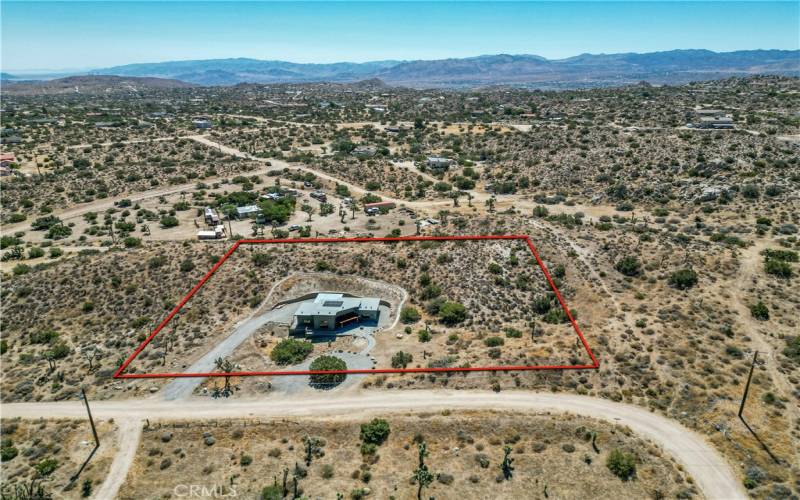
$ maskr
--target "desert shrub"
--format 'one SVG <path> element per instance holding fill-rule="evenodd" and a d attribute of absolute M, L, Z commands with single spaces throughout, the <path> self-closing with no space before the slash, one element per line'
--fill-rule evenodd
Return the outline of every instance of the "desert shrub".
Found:
<path fill-rule="evenodd" d="M 28 253 L 28 257 L 31 259 L 42 257 L 45 255 L 45 251 L 42 248 L 38 247 L 33 247 L 29 249 Z"/>
<path fill-rule="evenodd" d="M 44 238 L 50 239 L 57 240 L 65 238 L 72 234 L 72 229 L 69 227 L 62 224 L 58 224 L 50 227 Z"/>
<path fill-rule="evenodd" d="M 746 184 L 741 188 L 741 192 L 744 197 L 750 199 L 757 199 L 760 195 L 760 191 L 757 185 L 751 184 Z"/>
<path fill-rule="evenodd" d="M 251 456 L 244 454 L 240 457 L 240 464 L 243 466 L 248 466 L 252 464 L 253 460 L 252 456 Z"/>
<path fill-rule="evenodd" d="M 546 295 L 537 295 L 533 300 L 532 306 L 535 312 L 539 314 L 546 314 L 551 308 L 552 303 L 550 298 Z"/>
<path fill-rule="evenodd" d="M 378 445 L 384 444 L 390 432 L 390 428 L 389 424 L 385 419 L 376 418 L 368 423 L 361 425 L 361 432 L 360 437 L 363 442 Z"/>
<path fill-rule="evenodd" d="M 7 235 L 3 235 L 0 239 L 0 249 L 4 249 L 10 247 L 23 244 L 22 240 L 14 236 Z"/>
<path fill-rule="evenodd" d="M 497 336 L 493 336 L 485 339 L 484 340 L 484 344 L 488 347 L 496 347 L 504 345 L 504 339 L 501 337 Z"/>
<path fill-rule="evenodd" d="M 260 495 L 260 500 L 283 500 L 284 498 L 283 492 L 281 486 L 274 484 L 263 488 Z"/>
<path fill-rule="evenodd" d="M 402 309 L 401 316 L 401 321 L 405 324 L 410 324 L 419 321 L 421 317 L 419 313 L 415 307 L 407 306 Z"/>
<path fill-rule="evenodd" d="M 58 338 L 59 334 L 53 330 L 42 330 L 44 331 L 35 332 L 30 334 L 30 342 L 36 344 L 50 344 L 55 342 Z"/>
<path fill-rule="evenodd" d="M 441 305 L 438 312 L 441 322 L 447 325 L 454 325 L 464 321 L 466 318 L 467 313 L 466 309 L 462 304 L 455 302 L 450 302 L 448 301 Z"/>
<path fill-rule="evenodd" d="M 777 259 L 773 258 L 767 258 L 764 263 L 764 269 L 766 273 L 783 278 L 791 278 L 793 274 L 793 271 L 790 264 L 782 260 Z"/>
<path fill-rule="evenodd" d="M 18 264 L 13 268 L 12 269 L 12 273 L 17 276 L 26 274 L 31 271 L 31 267 L 25 264 Z"/>
<path fill-rule="evenodd" d="M 533 216 L 542 218 L 547 216 L 549 213 L 548 209 L 544 206 L 540 205 L 537 205 L 533 210 Z"/>
<path fill-rule="evenodd" d="M 546 323 L 553 324 L 558 324 L 565 323 L 569 322 L 569 318 L 563 308 L 559 307 L 556 307 L 551 309 L 544 315 L 543 319 Z M 572 311 L 573 318 L 577 316 L 575 312 L 576 311 Z"/>
<path fill-rule="evenodd" d="M 632 256 L 625 256 L 616 263 L 614 267 L 619 272 L 624 275 L 629 276 L 636 276 L 640 274 L 641 270 L 641 263 L 636 257 Z"/>
<path fill-rule="evenodd" d="M 162 228 L 170 228 L 175 227 L 179 225 L 179 220 L 175 216 L 167 215 L 163 215 L 160 220 L 160 224 Z"/>
<path fill-rule="evenodd" d="M 123 243 L 126 248 L 133 248 L 140 247 L 142 244 L 141 239 L 134 237 L 129 236 L 123 239 Z"/>
<path fill-rule="evenodd" d="M 441 295 L 441 287 L 435 284 L 428 284 L 423 290 L 421 295 L 422 299 L 426 300 L 433 299 Z"/>
<path fill-rule="evenodd" d="M 606 462 L 608 469 L 615 475 L 624 481 L 626 481 L 635 476 L 636 472 L 636 459 L 634 455 L 622 451 L 618 449 L 614 449 L 609 455 Z"/>
<path fill-rule="evenodd" d="M 767 306 L 763 302 L 759 301 L 759 302 L 750 306 L 750 309 L 752 317 L 758 320 L 765 321 L 769 319 L 769 310 Z"/>
<path fill-rule="evenodd" d="M 333 465 L 329 464 L 324 464 L 321 469 L 321 474 L 322 478 L 326 479 L 330 479 L 334 477 L 334 473 L 335 471 Z"/>
<path fill-rule="evenodd" d="M 48 215 L 50 216 L 41 217 L 35 220 L 31 225 L 33 230 L 48 230 L 53 226 L 61 224 L 61 220 L 57 217 L 52 215 Z"/>
<path fill-rule="evenodd" d="M 391 363 L 392 368 L 406 368 L 408 364 L 412 362 L 413 358 L 411 354 L 400 351 L 392 356 Z"/>
<path fill-rule="evenodd" d="M 48 476 L 54 472 L 58 468 L 59 464 L 57 460 L 52 458 L 48 458 L 41 461 L 37 463 L 34 467 L 36 471 L 39 476 L 44 477 Z"/>
<path fill-rule="evenodd" d="M 70 354 L 70 348 L 66 343 L 62 342 L 56 342 L 46 354 L 54 359 L 62 359 L 66 357 Z"/>
<path fill-rule="evenodd" d="M 800 259 L 798 253 L 790 250 L 772 249 L 765 249 L 762 253 L 764 256 L 765 260 L 778 260 L 786 262 L 798 262 Z"/>
<path fill-rule="evenodd" d="M 499 264 L 492 262 L 494 263 L 490 263 L 488 269 L 490 273 L 495 274 L 501 274 L 503 270 L 501 266 Z"/>
<path fill-rule="evenodd" d="M 18 450 L 11 442 L 5 443 L 5 441 L 0 449 L 0 459 L 3 463 L 11 460 L 15 458 L 18 454 Z"/>
<path fill-rule="evenodd" d="M 276 363 L 280 365 L 296 364 L 302 362 L 313 350 L 313 346 L 310 342 L 289 338 L 280 341 L 273 349 L 270 354 L 270 358 Z"/>
<path fill-rule="evenodd" d="M 505 328 L 505 333 L 508 338 L 520 338 L 522 337 L 522 333 L 521 331 L 514 328 Z"/>
<path fill-rule="evenodd" d="M 273 258 L 271 254 L 262 252 L 253 253 L 251 257 L 253 264 L 259 267 L 263 267 L 268 265 L 272 262 Z"/>
<path fill-rule="evenodd" d="M 430 333 L 426 330 L 422 329 L 424 330 L 419 330 L 418 335 L 418 340 L 421 342 L 425 343 L 430 341 L 432 337 Z"/>
<path fill-rule="evenodd" d="M 689 289 L 697 283 L 698 279 L 697 274 L 693 269 L 688 268 L 686 269 L 678 270 L 670 275 L 669 280 L 670 285 L 681 290 Z"/>
<path fill-rule="evenodd" d="M 330 371 L 347 370 L 347 365 L 342 359 L 332 356 L 327 356 L 323 355 L 315 359 L 310 366 L 310 370 L 319 371 Z M 310 377 L 310 382 L 312 386 L 323 385 L 335 385 L 344 381 L 347 374 L 323 373 L 321 374 L 312 374 Z"/>
<path fill-rule="evenodd" d="M 783 355 L 793 360 L 796 364 L 800 365 L 800 335 L 792 337 L 785 338 L 786 346 L 782 351 Z"/>

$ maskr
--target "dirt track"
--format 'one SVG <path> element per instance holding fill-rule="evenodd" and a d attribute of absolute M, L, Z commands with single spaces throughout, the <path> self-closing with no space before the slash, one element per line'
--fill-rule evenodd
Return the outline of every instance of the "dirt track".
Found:
<path fill-rule="evenodd" d="M 384 415 L 391 412 L 415 412 L 448 409 L 480 409 L 566 412 L 603 419 L 630 427 L 634 432 L 655 442 L 682 464 L 706 497 L 717 499 L 748 498 L 732 470 L 722 457 L 703 437 L 673 421 L 636 406 L 583 396 L 520 391 L 497 393 L 485 391 L 420 391 L 373 392 L 361 395 L 323 396 L 299 399 L 273 397 L 257 400 L 215 401 L 202 400 L 164 401 L 153 399 L 134 401 L 103 401 L 92 403 L 93 414 L 98 418 L 114 418 L 140 422 L 146 419 L 229 418 L 307 416 L 324 414 L 329 417 Z M 3 405 L 3 418 L 18 417 L 28 418 L 51 417 L 83 418 L 86 410 L 79 401 L 43 403 L 19 403 Z M 100 491 L 108 493 L 117 491 L 121 471 L 129 466 L 129 439 L 139 440 L 127 426 L 121 426 L 121 442 L 125 444 L 112 465 L 112 472 Z"/>

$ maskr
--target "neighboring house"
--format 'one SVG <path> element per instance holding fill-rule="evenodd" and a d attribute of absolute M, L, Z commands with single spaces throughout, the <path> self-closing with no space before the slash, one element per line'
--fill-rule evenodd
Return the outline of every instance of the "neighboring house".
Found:
<path fill-rule="evenodd" d="M 734 129 L 734 123 L 732 118 L 723 116 L 718 117 L 701 117 L 699 123 L 694 124 L 698 128 L 725 129 Z"/>
<path fill-rule="evenodd" d="M 196 119 L 198 120 L 193 120 L 193 126 L 198 129 L 208 129 L 212 128 L 212 123 L 210 120 L 204 119 Z"/>
<path fill-rule="evenodd" d="M 733 119 L 726 111 L 717 109 L 697 109 L 693 111 L 696 119 L 692 125 L 694 128 L 711 129 L 730 129 L 734 128 L 734 123 Z"/>
<path fill-rule="evenodd" d="M 16 157 L 14 153 L 0 153 L 0 165 L 5 167 L 9 167 L 13 163 L 17 163 Z"/>
<path fill-rule="evenodd" d="M 393 202 L 388 201 L 379 202 L 369 203 L 364 205 L 364 209 L 367 214 L 375 214 L 379 212 L 383 209 L 389 210 L 390 209 L 394 209 L 397 205 Z"/>
<path fill-rule="evenodd" d="M 246 218 L 253 217 L 260 213 L 260 208 L 255 205 L 249 205 L 247 206 L 237 207 L 236 211 L 237 213 L 237 218 Z"/>
<path fill-rule="evenodd" d="M 332 293 L 319 293 L 313 301 L 306 301 L 300 305 L 294 314 L 293 331 L 303 331 L 307 329 L 332 331 L 353 322 L 370 321 L 377 321 L 379 316 L 380 299 L 372 298 L 346 297 L 342 294 Z"/>
<path fill-rule="evenodd" d="M 368 146 L 360 146 L 355 148 L 352 152 L 353 156 L 366 157 L 371 157 L 375 155 L 377 151 L 376 147 Z"/>
<path fill-rule="evenodd" d="M 440 169 L 446 169 L 450 167 L 454 162 L 454 160 L 447 158 L 436 156 L 432 156 L 427 158 L 427 166 L 431 168 Z"/>

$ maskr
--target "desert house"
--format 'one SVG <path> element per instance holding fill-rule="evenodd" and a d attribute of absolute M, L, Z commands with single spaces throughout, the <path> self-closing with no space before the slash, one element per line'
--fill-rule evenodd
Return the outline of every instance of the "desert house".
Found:
<path fill-rule="evenodd" d="M 302 303 L 294 313 L 293 330 L 311 329 L 316 331 L 325 330 L 332 331 L 353 322 L 370 321 L 377 321 L 379 316 L 380 299 L 369 297 L 348 297 L 338 293 L 318 293 L 314 300 Z"/>

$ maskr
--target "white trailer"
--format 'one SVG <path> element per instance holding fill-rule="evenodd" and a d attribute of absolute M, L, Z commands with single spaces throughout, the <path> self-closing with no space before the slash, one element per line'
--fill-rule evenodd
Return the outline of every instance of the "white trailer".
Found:
<path fill-rule="evenodd" d="M 223 225 L 218 225 L 212 230 L 202 230 L 197 232 L 197 236 L 199 240 L 208 240 L 221 239 L 225 237 L 225 230 Z"/>
<path fill-rule="evenodd" d="M 205 207 L 204 216 L 205 220 L 208 225 L 215 226 L 219 224 L 220 220 L 219 216 L 215 210 L 209 207 Z"/>

